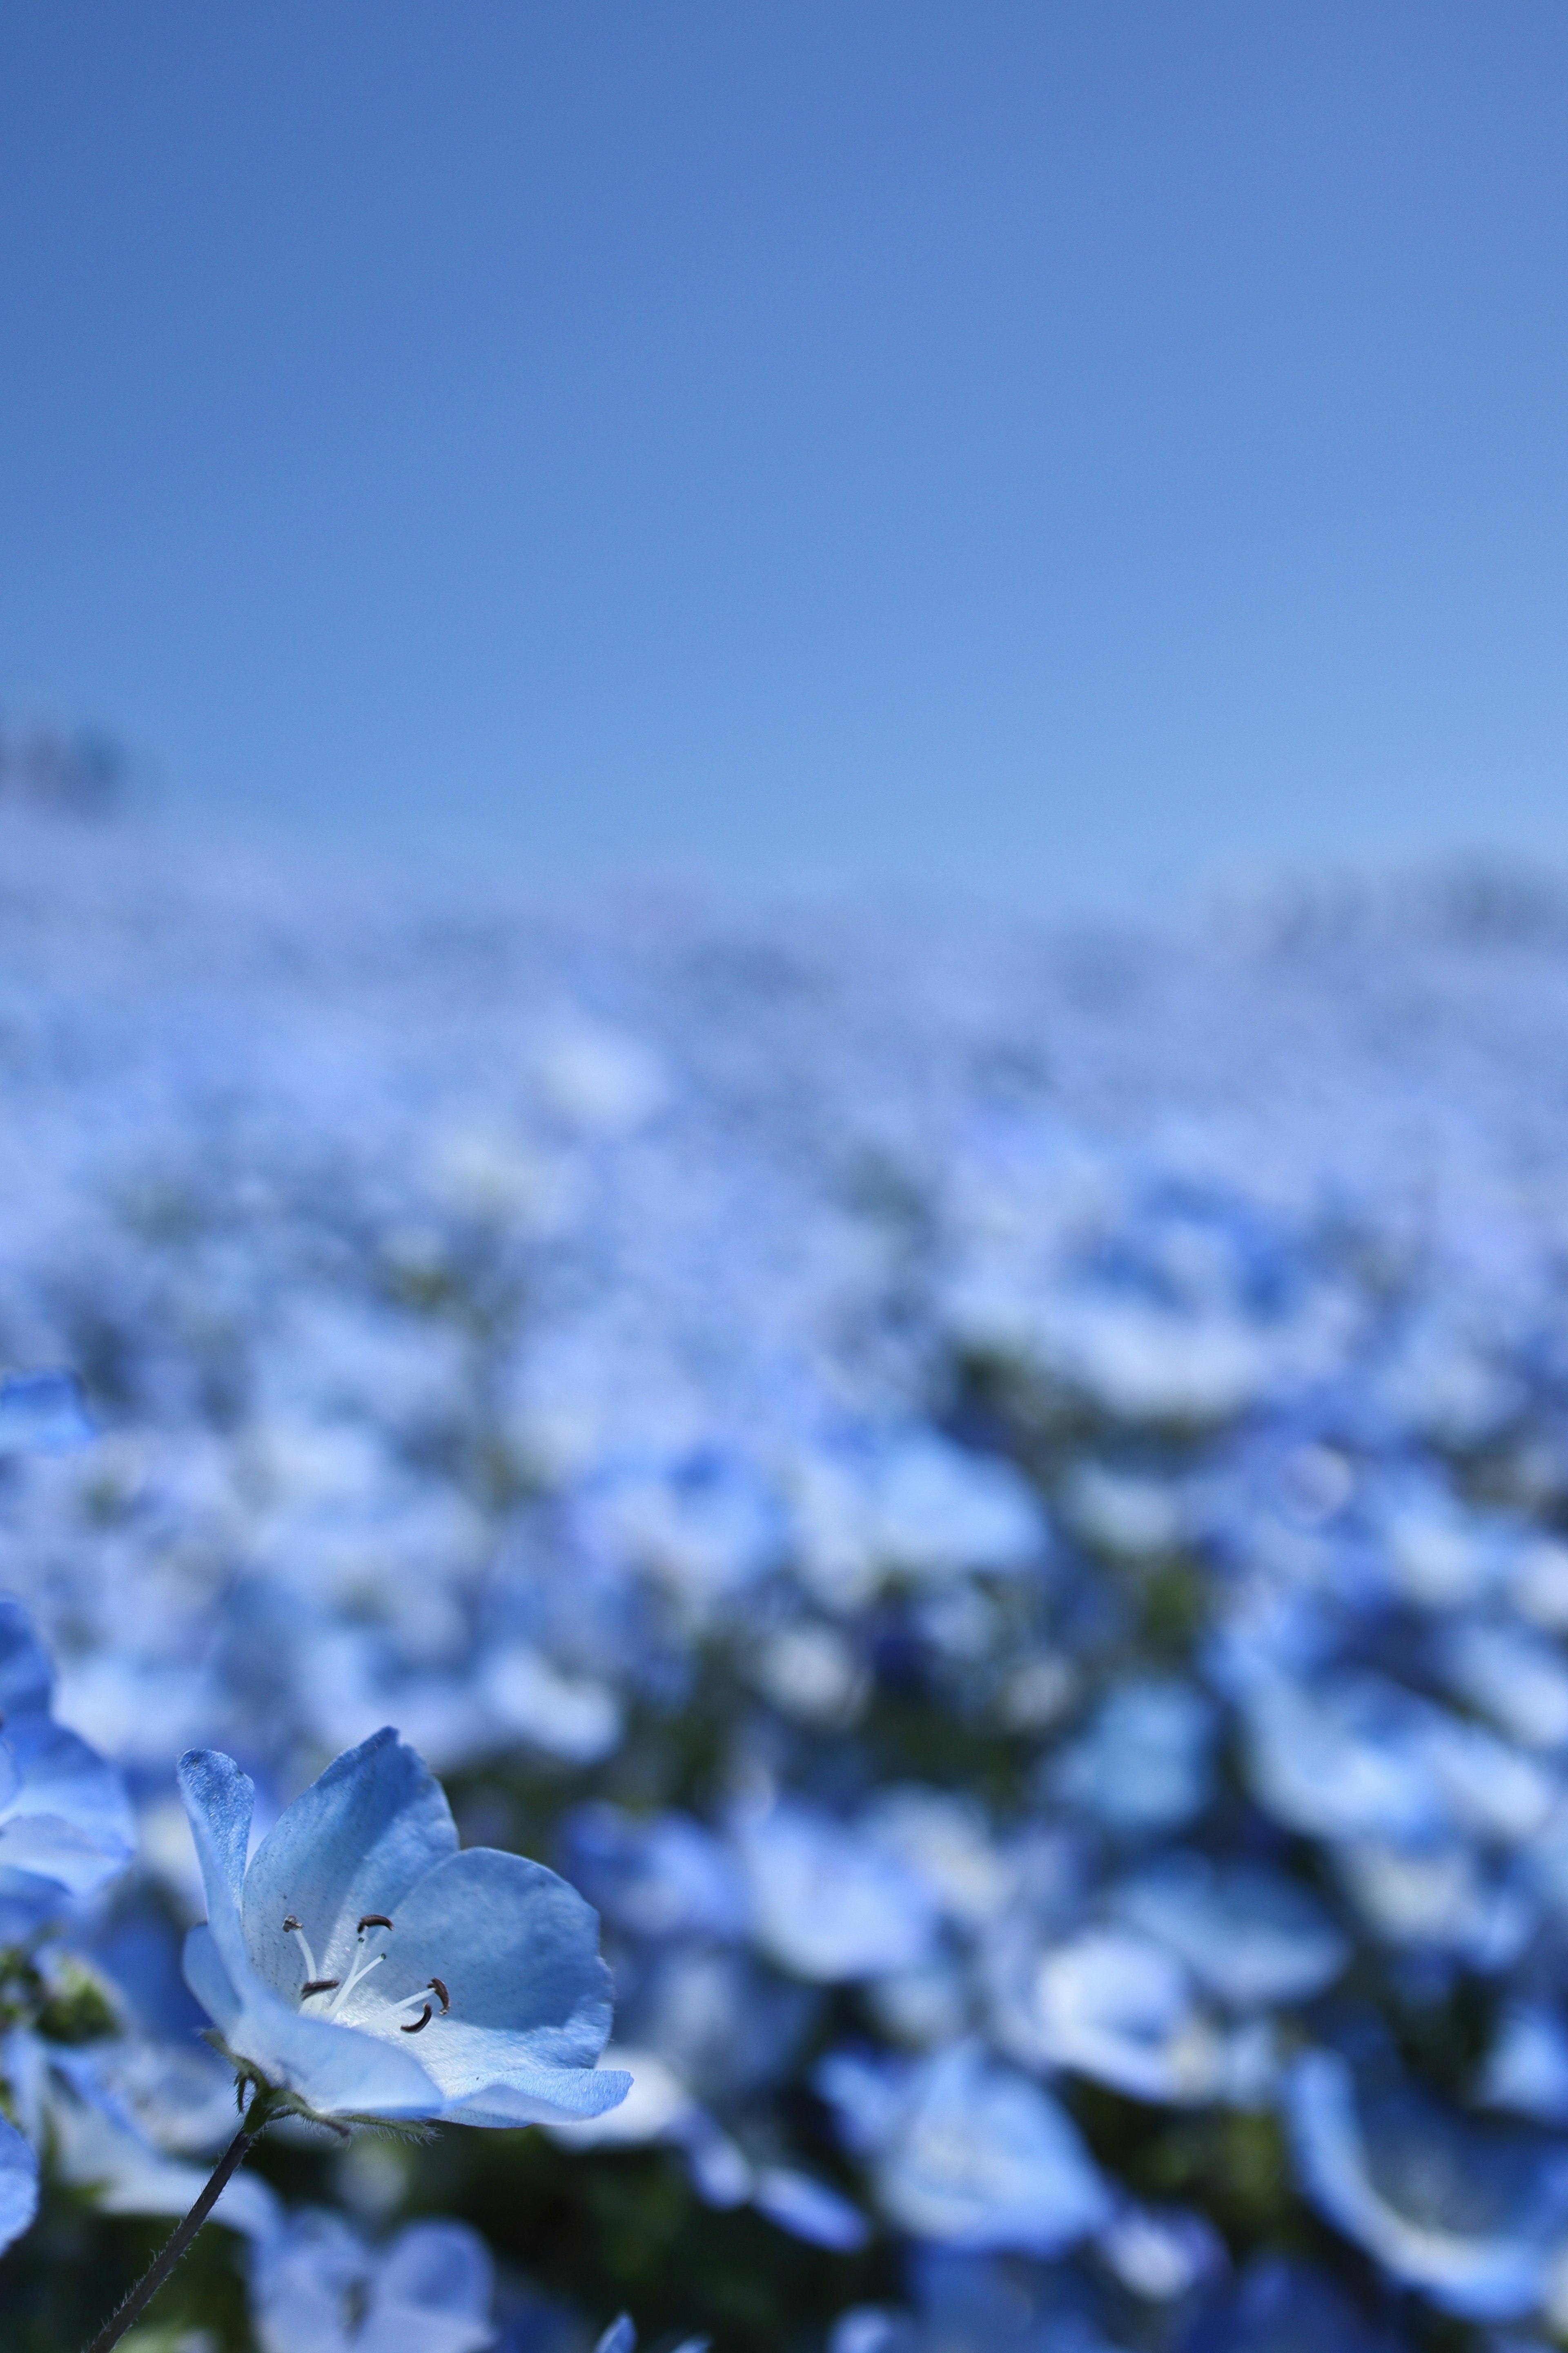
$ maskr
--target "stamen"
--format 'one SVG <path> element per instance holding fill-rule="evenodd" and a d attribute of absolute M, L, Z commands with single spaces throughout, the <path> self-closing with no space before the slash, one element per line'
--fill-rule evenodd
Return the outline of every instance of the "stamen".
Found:
<path fill-rule="evenodd" d="M 424 2004 L 421 2018 L 412 2023 L 402 2026 L 400 2031 L 406 2034 L 412 2034 L 419 2032 L 430 2022 L 433 2013 L 431 2005 L 427 2000 Z"/>
<path fill-rule="evenodd" d="M 440 2000 L 443 2014 L 447 2013 L 451 2008 L 449 1994 L 444 1982 L 439 1977 L 433 1977 L 429 1983 L 430 1989 L 437 1993 Z"/>
<path fill-rule="evenodd" d="M 311 1979 L 318 1978 L 318 1967 L 310 1947 L 298 1916 L 290 1913 L 283 1923 L 283 1932 L 297 1934 L 304 1955 L 308 1976 Z"/>
<path fill-rule="evenodd" d="M 386 1915 L 380 1914 L 371 1914 L 362 1916 L 359 1920 L 357 1926 L 359 1935 L 363 1936 L 366 1929 L 372 1926 L 380 1926 L 391 1931 L 394 1926 L 393 1921 Z"/>
<path fill-rule="evenodd" d="M 356 1986 L 388 1957 L 380 1952 L 363 1963 L 356 1962 L 332 2007 L 331 2015 L 335 2016 L 341 2010 Z"/>
<path fill-rule="evenodd" d="M 309 1980 L 301 1987 L 301 1999 L 319 1993 L 333 1990 L 339 1987 L 340 1979 L 328 1978 Z"/>

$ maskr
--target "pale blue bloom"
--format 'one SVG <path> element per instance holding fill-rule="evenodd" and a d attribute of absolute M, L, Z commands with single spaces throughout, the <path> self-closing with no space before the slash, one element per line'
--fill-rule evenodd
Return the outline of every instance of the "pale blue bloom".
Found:
<path fill-rule="evenodd" d="M 37 2155 L 29 2140 L 10 2123 L 0 2117 L 0 2252 L 12 2243 L 28 2229 L 36 2214 L 38 2199 L 38 2167 Z"/>
<path fill-rule="evenodd" d="M 889 2218 L 914 2236 L 955 2248 L 1055 2254 L 1109 2221 L 1112 2202 L 1076 2128 L 1060 2105 L 1038 2084 L 988 2057 L 978 2043 L 965 2041 L 907 2067 L 868 2067 L 847 2054 L 830 2056 L 818 2071 L 818 2089 L 836 2109 L 849 2145 L 870 2158 L 879 2202 Z"/>
<path fill-rule="evenodd" d="M 1167 1945 L 1119 1926 L 1093 1927 L 1058 1943 L 1043 1942 L 1034 1924 L 1025 1920 L 997 1938 L 991 1965 L 996 2036 L 1012 2055 L 1035 2067 L 1068 2069 L 1145 2101 L 1192 2104 L 1214 2097 L 1225 2076 L 1225 2045 L 1215 2023 L 1199 2006 L 1188 1970 Z"/>
<path fill-rule="evenodd" d="M 210 2104 L 204 2099 L 188 2120 L 195 2132 L 181 2135 L 176 2095 L 160 2100 L 150 2073 L 159 2063 L 152 2052 L 113 2043 L 74 2049 L 51 2044 L 17 2030 L 7 2038 L 5 2063 L 23 2122 L 32 2137 L 47 2150 L 57 2179 L 88 2194 L 100 2211 L 115 2214 L 180 2217 L 188 2211 L 208 2179 L 211 2159 L 232 2136 L 236 2123 L 232 2081 L 226 2078 L 226 2105 L 215 2135 Z M 253 2240 L 276 2228 L 279 2209 L 274 2194 L 258 2174 L 239 2173 L 226 2184 L 212 2214 L 216 2221 Z M 191 2162 L 188 2155 L 171 2153 L 171 2142 L 200 2149 L 207 2162 Z M 187 2053 L 177 2052 L 165 2061 L 178 2075 Z"/>
<path fill-rule="evenodd" d="M 913 1872 L 863 1834 L 798 1801 L 781 1800 L 762 1810 L 742 1810 L 732 1831 L 749 1892 L 752 1934 L 763 1952 L 795 1976 L 818 1982 L 847 1981 L 920 1965 L 931 1947 L 938 1916 L 931 1896 Z"/>
<path fill-rule="evenodd" d="M 419 2221 L 407 2226 L 384 2250 L 372 2250 L 344 2221 L 325 2211 L 306 2210 L 292 2216 L 254 2249 L 250 2274 L 251 2310 L 261 2353 L 471 2353 L 492 2343 L 493 2269 L 488 2249 L 475 2232 L 456 2221 Z"/>
<path fill-rule="evenodd" d="M 94 1433 L 84 1407 L 79 1386 L 72 1373 L 58 1370 L 40 1370 L 0 1379 L 0 1459 L 13 1453 L 65 1451 L 89 1441 Z"/>
<path fill-rule="evenodd" d="M 1334 1981 L 1349 1959 L 1350 1945 L 1314 1899 L 1282 1875 L 1250 1865 L 1219 1865 L 1194 1852 L 1177 1852 L 1165 1857 L 1117 1890 L 1112 1902 L 1121 1917 L 1171 1947 L 1211 1996 L 1237 2011 L 1310 2000 Z"/>
<path fill-rule="evenodd" d="M 672 1811 L 644 1821 L 605 1803 L 580 1807 L 566 1824 L 566 1846 L 574 1876 L 603 1914 L 619 1926 L 649 1939 L 679 1935 L 730 1939 L 742 1935 L 746 1922 L 746 1894 L 734 1859 L 721 1839 L 689 1816 Z"/>
<path fill-rule="evenodd" d="M 121 1776 L 81 1739 L 55 1722 L 49 1713 L 54 1682 L 48 1662 L 20 1604 L 0 1596 L 0 1945 L 19 1940 L 77 1898 L 94 1893 L 127 1863 L 134 1849 L 134 1821 Z"/>
<path fill-rule="evenodd" d="M 1502 2014 L 1496 2041 L 1489 2052 L 1478 2090 L 1481 2105 L 1553 2126 L 1568 2125 L 1568 2029 L 1558 2012 L 1537 2001 L 1510 2004 Z"/>
<path fill-rule="evenodd" d="M 1192 1820 L 1206 1804 L 1211 1786 L 1215 1715 L 1211 1704 L 1190 1683 L 1175 1678 L 1135 1678 L 1117 1686 L 1108 1696 L 1086 1735 L 1062 1757 L 1052 1778 L 1055 1792 L 1117 1831 L 1142 1832 L 1171 1831 Z"/>
<path fill-rule="evenodd" d="M 1317 2049 L 1303 2054 L 1289 2077 L 1287 2109 L 1297 2170 L 1309 2197 L 1327 2219 L 1369 2252 L 1395 2281 L 1419 2290 L 1446 2310 L 1471 2319 L 1508 2320 L 1530 2313 L 1542 2295 L 1549 2257 L 1568 2217 L 1568 2153 L 1516 2132 L 1465 2122 L 1411 2093 L 1361 2099 L 1349 2062 L 1335 2052 Z"/>
<path fill-rule="evenodd" d="M 597 2115 L 625 2097 L 626 2076 L 594 2068 L 610 2024 L 609 1975 L 597 1952 L 597 1917 L 579 1895 L 544 1867 L 485 1847 L 462 1852 L 445 1797 L 418 1757 L 388 1728 L 339 1758 L 281 1816 L 245 1866 L 254 1788 L 230 1758 L 211 1751 L 189 1751 L 179 1770 L 205 1886 L 209 1921 L 187 1938 L 185 1974 L 235 2063 L 281 2091 L 300 2110 L 327 2118 L 431 2117 L 497 2127 Z"/>
<path fill-rule="evenodd" d="M 1399 2353 L 1403 2341 L 1385 2320 L 1378 2326 L 1356 2308 L 1342 2287 L 1324 2273 L 1303 2263 L 1268 2256 L 1257 2261 L 1202 2314 L 1189 2341 L 1189 2353 L 1321 2353 L 1330 2347 L 1337 2353 Z"/>

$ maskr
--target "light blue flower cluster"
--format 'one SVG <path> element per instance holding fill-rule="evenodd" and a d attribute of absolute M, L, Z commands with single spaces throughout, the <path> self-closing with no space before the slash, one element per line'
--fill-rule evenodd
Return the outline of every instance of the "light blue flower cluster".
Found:
<path fill-rule="evenodd" d="M 20 839 L 26 923 L 0 965 L 0 1046 L 16 1108 L 0 1227 L 0 1570 L 55 1646 L 62 1715 L 128 1778 L 136 1824 L 84 1742 L 47 1715 L 47 1679 L 18 1631 L 0 1758 L 0 1907 L 32 1942 L 71 1910 L 118 2032 L 72 2051 L 18 2025 L 15 2121 L 47 2114 L 64 2179 L 169 2196 L 215 2141 L 205 2059 L 193 2057 L 162 1921 L 193 1929 L 187 1968 L 220 2039 L 307 2117 L 541 2122 L 567 2179 L 656 2151 L 707 2214 L 839 2281 L 834 2353 L 1284 2353 L 1440 2342 L 1468 2327 L 1500 2352 L 1568 2333 L 1568 932 L 1560 910 L 1478 885 L 1235 921 L 1201 940 L 696 914 L 689 906 L 544 911 L 405 880 L 354 900 L 259 871 L 163 873 L 133 838 L 60 850 Z M 392 2311 L 440 2251 L 339 2221 L 247 2216 L 261 2337 L 309 2274 L 337 2317 Z M 542 1849 L 605 1923 L 615 2042 L 585 1905 L 539 1867 L 494 1851 L 542 1823 Z M 485 1942 L 549 1955 L 519 2009 Z M 455 2348 L 489 2322 L 479 2302 L 449 2306 Z M 197 1831 L 198 1872 L 170 1776 L 176 1754 Z M 392 1723 L 455 1788 L 452 1817 Z"/>

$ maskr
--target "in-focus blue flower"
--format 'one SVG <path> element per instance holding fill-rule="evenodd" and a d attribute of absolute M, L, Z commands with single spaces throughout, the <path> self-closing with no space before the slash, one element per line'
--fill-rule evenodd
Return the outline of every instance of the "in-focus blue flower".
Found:
<path fill-rule="evenodd" d="M 186 1939 L 185 1974 L 233 2061 L 301 2111 L 325 2119 L 434 2118 L 499 2127 L 599 2115 L 626 2096 L 629 2077 L 594 2066 L 610 2029 L 609 1978 L 597 1948 L 597 1917 L 583 1898 L 544 1866 L 490 1848 L 461 1851 L 446 1798 L 422 1761 L 389 1727 L 338 1758 L 281 1816 L 245 1867 L 254 1787 L 230 1758 L 213 1751 L 189 1751 L 179 1768 L 207 1895 L 208 1921 Z"/>
<path fill-rule="evenodd" d="M 1513 2319 L 1530 2312 L 1542 2297 L 1550 2254 L 1568 2217 L 1568 2155 L 1528 2134 L 1463 2121 L 1411 2093 L 1363 2102 L 1348 2063 L 1340 2053 L 1317 2049 L 1299 2060 L 1288 2086 L 1288 2115 L 1297 2168 L 1308 2195 L 1327 2219 L 1372 2253 L 1394 2280 L 1422 2292 L 1446 2310 L 1473 2320 Z"/>
<path fill-rule="evenodd" d="M 29 2228 L 37 2211 L 38 2197 L 38 2161 L 31 2144 L 14 2126 L 0 2117 L 0 2252 L 10 2245 Z"/>
<path fill-rule="evenodd" d="M 120 1775 L 79 1736 L 55 1723 L 50 1714 L 52 1670 L 25 1611 L 16 1601 L 0 1596 L 0 1946 L 21 1940 L 76 1897 L 91 1894 L 128 1862 L 134 1849 L 134 1820 Z"/>
<path fill-rule="evenodd" d="M 253 2253 L 250 2277 L 251 2313 L 263 2353 L 472 2353 L 492 2342 L 493 2270 L 488 2249 L 476 2232 L 457 2221 L 416 2221 L 379 2252 L 369 2248 L 340 2217 L 307 2209 L 294 2215 Z"/>

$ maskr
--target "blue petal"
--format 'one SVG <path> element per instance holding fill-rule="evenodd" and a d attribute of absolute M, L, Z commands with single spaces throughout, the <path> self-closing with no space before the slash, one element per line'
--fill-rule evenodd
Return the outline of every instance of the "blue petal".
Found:
<path fill-rule="evenodd" d="M 246 1940 L 254 1966 L 275 1989 L 293 1996 L 306 1973 L 298 1940 L 280 1932 L 283 1919 L 291 1914 L 300 1919 L 322 1976 L 347 1976 L 360 1916 L 376 1911 L 397 1919 L 414 1884 L 457 1851 L 458 1836 L 444 1793 L 416 1753 L 387 1727 L 338 1758 L 288 1808 L 258 1847 L 245 1880 L 243 1908 Z"/>
<path fill-rule="evenodd" d="M 28 1451 L 50 1452 L 65 1451 L 88 1443 L 94 1435 L 76 1377 L 66 1370 L 44 1370 L 14 1377 L 0 1382 L 0 1457 Z"/>
<path fill-rule="evenodd" d="M 637 2343 L 637 2331 L 629 2316 L 623 2314 L 604 2332 L 595 2348 L 595 2353 L 635 2353 Z"/>
<path fill-rule="evenodd" d="M 436 2221 L 413 2223 L 401 2232 L 385 2253 L 376 2283 L 375 2303 L 395 2304 L 480 2322 L 489 2314 L 494 2286 L 493 2265 L 488 2248 L 476 2232 L 458 2222 Z"/>
<path fill-rule="evenodd" d="M 209 1928 L 229 1979 L 237 1989 L 243 1984 L 248 1969 L 238 1910 L 255 1792 L 253 1784 L 228 1756 L 211 1750 L 191 1750 L 179 1760 L 178 1779 L 189 1818 L 207 1902 Z"/>
<path fill-rule="evenodd" d="M 426 1874 L 401 1905 L 387 1961 L 373 1980 L 375 2002 L 393 2005 L 440 1977 L 449 1994 L 451 2011 L 435 2017 L 420 2035 L 419 2061 L 446 2095 L 448 2111 L 468 2102 L 467 2121 L 522 2122 L 515 2100 L 500 2102 L 492 2117 L 489 2094 L 503 2088 L 537 2105 L 538 2117 L 600 2114 L 624 2095 L 627 2079 L 593 2068 L 610 2030 L 610 1976 L 597 1950 L 597 1917 L 581 1896 L 545 1867 L 510 1853 L 479 1847 L 449 1857 Z"/>
<path fill-rule="evenodd" d="M 11 1728 L 18 1716 L 47 1714 L 54 1686 L 50 1661 L 35 1635 L 29 1616 L 19 1602 L 9 1597 L 0 1597 L 0 1714 Z"/>
<path fill-rule="evenodd" d="M 854 2252 L 864 2246 L 869 2236 L 869 2225 L 859 2211 L 844 2197 L 804 2173 L 789 2168 L 765 2167 L 759 2172 L 752 2200 L 757 2210 L 782 2229 L 809 2243 L 843 2253 Z"/>
<path fill-rule="evenodd" d="M 10 2124 L 0 2118 L 0 2251 L 11 2244 L 27 2230 L 36 2215 L 38 2200 L 38 2160 L 29 2142 Z"/>
<path fill-rule="evenodd" d="M 1561 2229 L 1568 2190 L 1562 2155 L 1550 2161 L 1527 2142 L 1463 2126 L 1428 2104 L 1384 2102 L 1383 2114 L 1362 2115 L 1351 2066 L 1340 2054 L 1318 2049 L 1298 2061 L 1289 2086 L 1289 2120 L 1296 2165 L 1308 2196 L 1330 2221 L 1373 2254 L 1394 2279 L 1422 2291 L 1443 2308 L 1469 2319 L 1515 2319 L 1531 2310 L 1541 2294 L 1550 2251 Z"/>
<path fill-rule="evenodd" d="M 317 2116 L 333 2118 L 381 2117 L 416 2121 L 437 2114 L 441 2094 L 406 2046 L 329 2021 L 300 2016 L 250 1974 L 237 2015 L 222 2032 L 228 2050 Z"/>

